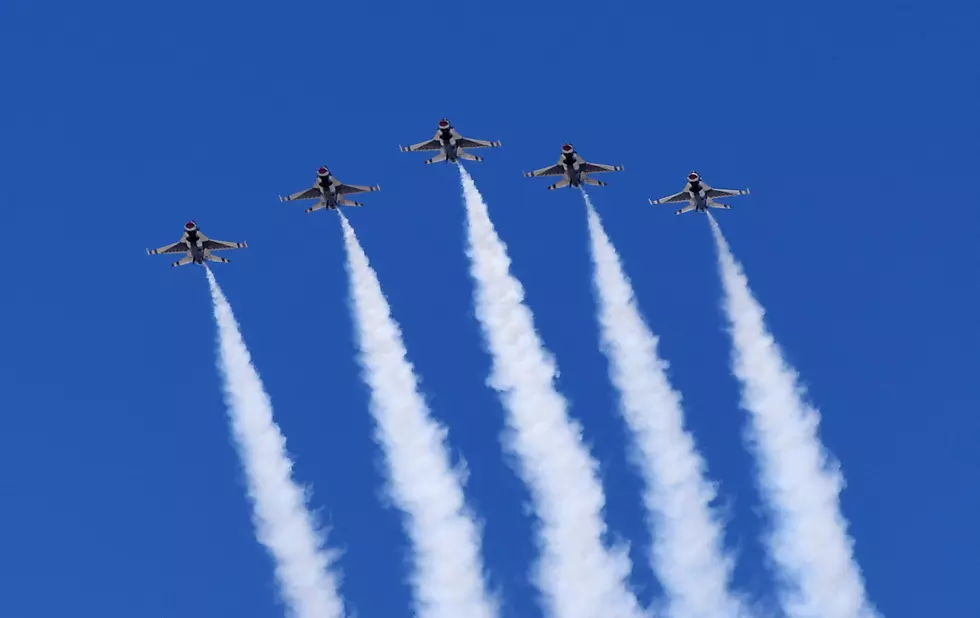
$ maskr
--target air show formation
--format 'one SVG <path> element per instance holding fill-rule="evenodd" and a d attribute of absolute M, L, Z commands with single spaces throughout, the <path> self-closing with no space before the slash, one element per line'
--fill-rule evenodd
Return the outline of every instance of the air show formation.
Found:
<path fill-rule="evenodd" d="M 508 429 L 504 444 L 531 496 L 539 554 L 531 574 L 543 615 L 556 618 L 643 618 L 649 615 L 630 587 L 630 558 L 608 544 L 604 512 L 605 498 L 597 463 L 555 382 L 556 366 L 539 334 L 519 280 L 511 273 L 506 244 L 498 237 L 485 202 L 462 161 L 484 161 L 471 150 L 501 147 L 501 142 L 465 137 L 444 117 L 431 139 L 400 148 L 401 152 L 435 152 L 424 162 L 457 164 L 466 214 L 466 237 L 475 312 L 493 368 L 490 384 L 498 393 Z M 580 188 L 588 224 L 601 348 L 608 360 L 610 380 L 619 395 L 619 412 L 639 455 L 635 460 L 653 546 L 647 554 L 665 597 L 657 601 L 668 618 L 749 618 L 769 616 L 732 583 L 733 557 L 724 542 L 724 520 L 716 511 L 714 486 L 694 436 L 685 428 L 680 394 L 673 388 L 658 350 L 659 339 L 638 306 L 624 267 L 585 189 L 607 184 L 593 175 L 623 171 L 625 166 L 589 162 L 566 142 L 555 164 L 528 172 L 523 176 L 560 178 L 547 189 Z M 816 414 L 764 322 L 762 310 L 710 210 L 732 208 L 720 200 L 749 194 L 749 189 L 717 189 L 692 170 L 681 192 L 648 201 L 652 204 L 684 204 L 675 213 L 704 212 L 715 240 L 732 348 L 732 372 L 739 382 L 771 534 L 765 541 L 781 611 L 788 618 L 877 618 L 877 612 L 867 596 L 839 502 L 839 483 L 817 431 Z M 344 237 L 352 317 L 378 445 L 385 455 L 388 497 L 402 512 L 405 535 L 410 539 L 414 614 L 424 618 L 494 618 L 513 613 L 492 594 L 483 557 L 480 521 L 467 504 L 464 481 L 453 471 L 446 429 L 432 416 L 380 282 L 341 207 L 363 207 L 349 196 L 379 191 L 381 186 L 342 183 L 325 164 L 318 169 L 313 186 L 279 198 L 283 202 L 315 200 L 305 211 L 337 210 Z M 218 330 L 219 361 L 232 431 L 249 486 L 257 537 L 273 559 L 282 598 L 296 618 L 337 618 L 357 612 L 346 608 L 333 561 L 296 480 L 271 405 L 227 301 L 207 263 L 230 261 L 213 253 L 248 247 L 245 242 L 214 240 L 203 234 L 195 221 L 188 221 L 179 240 L 146 253 L 185 255 L 172 265 L 202 264 L 210 284 Z"/>
<path fill-rule="evenodd" d="M 502 142 L 468 138 L 458 132 L 448 118 L 441 118 L 435 135 L 431 139 L 408 146 L 398 146 L 402 152 L 440 151 L 438 155 L 426 160 L 426 164 L 443 162 L 459 164 L 462 160 L 480 162 L 485 160 L 466 151 L 481 148 L 498 148 Z M 569 142 L 561 147 L 561 154 L 556 164 L 524 173 L 525 177 L 563 176 L 562 180 L 546 187 L 550 190 L 570 187 L 581 188 L 585 185 L 596 186 L 607 186 L 606 182 L 593 178 L 592 174 L 625 170 L 624 165 L 609 165 L 586 161 Z M 353 185 L 340 182 L 324 164 L 318 169 L 315 183 L 311 187 L 286 196 L 278 196 L 281 202 L 315 199 L 315 204 L 304 211 L 308 213 L 323 209 L 337 210 L 340 206 L 361 207 L 363 203 L 348 199 L 348 195 L 380 191 L 380 185 Z M 203 265 L 205 261 L 228 263 L 229 259 L 212 255 L 213 251 L 245 248 L 248 244 L 211 240 L 199 231 L 194 221 L 186 223 L 183 237 L 175 243 L 153 250 L 147 249 L 147 254 L 187 253 L 186 257 L 171 266 L 181 266 L 192 263 Z M 692 211 L 706 212 L 708 208 L 729 209 L 729 205 L 717 202 L 715 198 L 750 194 L 750 190 L 718 189 L 707 185 L 693 170 L 683 191 L 657 200 L 649 199 L 653 205 L 688 202 L 688 205 L 678 210 L 676 214 Z"/>

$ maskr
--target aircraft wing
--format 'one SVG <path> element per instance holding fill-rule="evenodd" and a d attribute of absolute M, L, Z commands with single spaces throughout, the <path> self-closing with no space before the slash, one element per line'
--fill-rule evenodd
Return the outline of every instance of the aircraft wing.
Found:
<path fill-rule="evenodd" d="M 611 172 L 620 171 L 624 169 L 624 166 L 618 165 L 610 165 L 585 162 L 579 166 L 580 172 L 588 173 Z"/>
<path fill-rule="evenodd" d="M 189 250 L 189 245 L 183 240 L 181 240 L 176 242 L 153 250 L 147 249 L 147 254 L 152 255 L 174 253 L 182 253 Z"/>
<path fill-rule="evenodd" d="M 411 152 L 433 150 L 438 150 L 442 148 L 442 142 L 437 137 L 429 140 L 408 146 L 400 146 L 400 150 L 403 152 Z"/>
<path fill-rule="evenodd" d="M 223 241 L 211 239 L 207 239 L 202 242 L 202 248 L 211 251 L 236 249 L 248 247 L 246 242 L 239 242 Z"/>
<path fill-rule="evenodd" d="M 750 194 L 748 189 L 743 190 L 735 189 L 725 189 L 709 188 L 711 187 L 705 189 L 705 195 L 712 198 L 733 196 Z"/>
<path fill-rule="evenodd" d="M 471 149 L 478 148 L 492 148 L 501 146 L 501 141 L 494 141 L 480 140 L 463 137 L 459 137 L 456 142 L 458 147 Z"/>
<path fill-rule="evenodd" d="M 284 202 L 302 199 L 311 199 L 320 197 L 320 190 L 316 187 L 312 187 L 284 197 L 280 195 L 280 200 Z"/>
<path fill-rule="evenodd" d="M 380 190 L 380 185 L 370 186 L 351 185 L 343 183 L 339 183 L 336 189 L 337 194 L 343 195 L 366 192 L 371 192 Z"/>
<path fill-rule="evenodd" d="M 655 200 L 650 200 L 651 204 L 657 205 L 659 204 L 678 203 L 690 201 L 690 194 L 685 190 L 666 197 Z"/>
<path fill-rule="evenodd" d="M 529 177 L 552 176 L 566 175 L 565 167 L 560 163 L 554 165 L 529 172 L 525 172 L 525 176 Z"/>

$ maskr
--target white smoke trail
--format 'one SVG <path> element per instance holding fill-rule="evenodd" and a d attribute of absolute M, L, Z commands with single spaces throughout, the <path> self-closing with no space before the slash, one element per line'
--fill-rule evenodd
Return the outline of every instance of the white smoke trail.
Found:
<path fill-rule="evenodd" d="M 519 458 L 522 475 L 529 488 L 540 521 L 539 542 L 542 555 L 534 577 L 549 614 L 557 618 L 638 618 L 642 613 L 627 583 L 631 565 L 626 550 L 609 551 L 602 542 L 606 527 L 603 518 L 604 494 L 597 476 L 597 465 L 582 442 L 580 426 L 567 417 L 566 402 L 553 386 L 555 364 L 536 333 L 531 312 L 523 302 L 523 286 L 509 273 L 509 257 L 489 218 L 487 207 L 467 171 L 459 166 L 467 214 L 468 254 L 475 283 L 475 310 L 494 364 L 489 384 L 500 392 L 508 412 L 508 446 Z"/>
<path fill-rule="evenodd" d="M 282 595 L 291 616 L 298 618 L 340 618 L 344 612 L 335 577 L 330 571 L 332 559 L 323 549 L 323 541 L 315 528 L 313 517 L 307 508 L 304 491 L 291 480 L 292 463 L 285 449 L 285 440 L 274 421 L 271 402 L 253 365 L 231 308 L 210 270 L 206 270 L 214 305 L 214 313 L 218 327 L 219 368 L 224 378 L 225 397 L 233 433 L 246 474 L 249 494 L 253 504 L 253 519 L 257 537 L 274 558 Z"/>
<path fill-rule="evenodd" d="M 796 372 L 787 363 L 764 323 L 764 310 L 753 296 L 741 267 L 734 259 L 717 223 L 709 213 L 709 219 L 716 243 L 725 296 L 724 304 L 733 337 L 733 372 L 742 384 L 742 405 L 750 414 L 752 421 L 752 441 L 759 460 L 762 491 L 774 513 L 775 525 L 769 544 L 773 558 L 780 567 L 786 580 L 783 602 L 786 613 L 793 618 L 872 618 L 878 615 L 867 600 L 862 576 L 853 556 L 853 541 L 847 534 L 847 525 L 840 511 L 839 498 L 842 482 L 838 463 L 830 458 L 816 435 L 820 414 L 807 403 Z"/>
<path fill-rule="evenodd" d="M 675 618 L 734 618 L 745 614 L 740 602 L 729 591 L 732 562 L 723 552 L 722 526 L 712 515 L 710 505 L 715 496 L 714 488 L 704 479 L 704 462 L 697 452 L 692 437 L 684 428 L 680 396 L 670 386 L 666 373 L 667 365 L 657 354 L 658 339 L 644 322 L 619 258 L 587 194 L 583 191 L 587 209 L 602 346 L 609 359 L 611 379 L 621 396 L 621 410 L 634 436 L 639 453 L 637 458 L 646 486 L 644 499 L 654 532 L 653 567 L 669 596 L 669 615 Z"/>
<path fill-rule="evenodd" d="M 407 515 L 406 528 L 415 548 L 415 571 L 414 576 L 416 615 L 422 618 L 491 618 L 497 614 L 496 603 L 489 598 L 483 577 L 480 533 L 465 503 L 461 479 L 452 471 L 446 445 L 447 431 L 432 419 L 422 397 L 397 324 L 392 316 L 376 275 L 346 218 L 341 216 L 348 261 L 347 268 L 350 280 L 352 313 L 357 332 L 364 377 L 371 389 L 371 411 L 377 423 L 377 438 L 385 450 L 390 480 L 389 489 L 396 503 Z"/>

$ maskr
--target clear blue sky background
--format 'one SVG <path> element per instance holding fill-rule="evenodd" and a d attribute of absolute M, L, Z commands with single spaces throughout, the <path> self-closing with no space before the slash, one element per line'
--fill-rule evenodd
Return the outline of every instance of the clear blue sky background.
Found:
<path fill-rule="evenodd" d="M 978 296 L 977 292 L 978 10 L 976 2 L 761 3 L 521 2 L 35 2 L 0 2 L 0 206 L 5 225 L 0 344 L 0 617 L 280 617 L 271 561 L 254 539 L 239 463 L 230 440 L 215 362 L 214 328 L 205 278 L 200 268 L 174 269 L 143 251 L 175 240 L 190 217 L 211 237 L 250 242 L 215 270 L 236 311 L 303 481 L 342 556 L 343 594 L 361 618 L 410 616 L 406 542 L 399 513 L 381 501 L 381 462 L 354 353 L 337 216 L 278 201 L 276 196 L 308 187 L 322 162 L 348 183 L 383 185 L 349 215 L 381 279 L 432 407 L 471 470 L 467 494 L 485 522 L 486 560 L 509 616 L 540 616 L 527 573 L 535 558 L 527 492 L 499 447 L 502 407 L 484 383 L 490 366 L 472 310 L 458 173 L 396 148 L 430 137 L 444 114 L 466 135 L 504 143 L 469 168 L 486 198 L 542 334 L 561 366 L 560 385 L 602 466 L 611 529 L 632 543 L 635 587 L 645 604 L 661 594 L 645 557 L 650 539 L 596 328 L 583 203 L 577 191 L 547 192 L 547 180 L 522 178 L 521 171 L 555 163 L 561 143 L 571 140 L 586 159 L 627 166 L 592 193 L 654 329 L 728 517 L 727 544 L 738 554 L 737 585 L 758 600 L 773 600 L 773 578 L 759 540 L 765 529 L 729 358 L 713 249 L 705 217 L 650 206 L 646 199 L 677 192 L 693 167 L 715 186 L 752 188 L 719 218 L 780 340 L 824 415 L 820 435 L 843 465 L 848 484 L 842 499 L 871 598 L 889 618 L 980 615 L 974 589 L 978 546 Z"/>

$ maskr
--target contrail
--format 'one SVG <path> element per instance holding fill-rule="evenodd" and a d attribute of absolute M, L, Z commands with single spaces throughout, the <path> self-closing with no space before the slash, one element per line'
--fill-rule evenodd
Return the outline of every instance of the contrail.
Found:
<path fill-rule="evenodd" d="M 643 615 L 627 584 L 631 565 L 625 548 L 607 549 L 602 540 L 607 528 L 603 520 L 604 494 L 597 476 L 597 464 L 582 441 L 580 425 L 568 418 L 565 399 L 554 388 L 555 363 L 536 333 L 531 312 L 523 302 L 523 287 L 509 272 L 510 259 L 489 218 L 487 207 L 466 170 L 459 166 L 467 214 L 468 254 L 475 283 L 475 310 L 494 364 L 489 384 L 500 393 L 508 412 L 508 448 L 517 455 L 523 477 L 530 490 L 540 524 L 538 532 L 541 557 L 534 578 L 549 614 L 557 618 L 637 618 Z"/>
<path fill-rule="evenodd" d="M 634 436 L 638 454 L 637 461 L 646 485 L 644 500 L 654 532 L 653 567 L 668 594 L 669 615 L 675 618 L 733 618 L 746 615 L 739 600 L 729 592 L 732 562 L 724 553 L 722 527 L 711 512 L 710 504 L 716 495 L 714 489 L 704 478 L 704 462 L 697 452 L 692 437 L 683 427 L 683 414 L 680 395 L 672 389 L 666 374 L 667 364 L 657 354 L 658 339 L 644 322 L 619 258 L 587 194 L 583 191 L 587 209 L 602 346 L 609 360 L 611 380 L 620 393 L 622 413 Z"/>
<path fill-rule="evenodd" d="M 862 576 L 853 556 L 853 541 L 847 534 L 847 525 L 840 511 L 839 498 L 842 482 L 839 466 L 826 452 L 817 435 L 819 414 L 805 399 L 804 389 L 798 384 L 796 371 L 789 366 L 764 323 L 764 310 L 753 296 L 741 266 L 735 261 L 716 221 L 708 214 L 716 243 L 725 296 L 724 306 L 729 320 L 733 342 L 733 372 L 742 384 L 742 407 L 749 411 L 752 421 L 752 441 L 759 460 L 762 491 L 773 511 L 775 527 L 769 545 L 774 560 L 783 571 L 784 581 L 783 603 L 786 613 L 793 618 L 873 618 L 879 615 L 867 600 Z"/>
<path fill-rule="evenodd" d="M 396 503 L 407 514 L 406 529 L 416 549 L 414 579 L 416 615 L 425 618 L 491 618 L 497 615 L 497 603 L 489 598 L 483 575 L 480 532 L 465 502 L 461 479 L 452 471 L 445 442 L 447 431 L 430 418 L 426 404 L 419 392 L 416 377 L 407 356 L 399 327 L 392 316 L 376 275 L 346 218 L 341 215 L 350 283 L 352 313 L 357 332 L 364 378 L 371 390 L 371 410 L 377 424 L 377 438 L 386 452 L 390 484 L 389 489 Z"/>
<path fill-rule="evenodd" d="M 253 504 L 253 519 L 257 537 L 274 558 L 282 595 L 291 616 L 298 618 L 340 618 L 345 613 L 335 577 L 330 570 L 332 558 L 323 548 L 323 541 L 315 528 L 313 517 L 307 508 L 304 492 L 291 478 L 292 463 L 285 449 L 285 440 L 274 421 L 271 402 L 253 365 L 231 308 L 210 270 L 206 270 L 214 305 L 214 314 L 218 326 L 219 368 L 224 378 L 225 397 L 233 433 L 246 474 L 249 494 Z"/>

